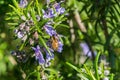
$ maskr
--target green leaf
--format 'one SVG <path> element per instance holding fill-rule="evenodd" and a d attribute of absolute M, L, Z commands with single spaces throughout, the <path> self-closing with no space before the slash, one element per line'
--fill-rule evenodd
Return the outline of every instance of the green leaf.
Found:
<path fill-rule="evenodd" d="M 90 71 L 86 66 L 87 65 L 83 65 L 88 75 L 88 78 L 91 80 L 96 80 L 92 72 L 91 73 L 91 69 Z"/>
<path fill-rule="evenodd" d="M 13 26 L 15 26 L 19 24 L 17 23 L 8 23 L 8 25 Z"/>
<path fill-rule="evenodd" d="M 41 16 L 41 12 L 39 11 L 41 11 L 40 4 L 39 5 L 38 0 L 36 0 L 36 5 L 38 14 Z"/>
<path fill-rule="evenodd" d="M 51 53 L 44 40 L 40 35 L 39 38 L 41 42 L 46 49 L 51 56 L 52 54 Z"/>
<path fill-rule="evenodd" d="M 57 26 L 68 28 L 69 28 L 69 26 L 64 24 L 58 24 Z"/>
<path fill-rule="evenodd" d="M 17 9 L 20 9 L 18 3 L 17 4 L 16 0 L 12 0 L 14 4 Z"/>
<path fill-rule="evenodd" d="M 19 16 L 20 17 L 21 17 L 21 13 L 18 9 L 13 6 L 9 4 L 9 5 Z"/>
<path fill-rule="evenodd" d="M 71 64 L 68 62 L 65 63 L 75 70 L 80 73 L 81 72 L 80 69 L 79 69 L 75 66 Z"/>
<path fill-rule="evenodd" d="M 31 11 L 31 15 L 33 20 L 36 25 L 37 22 L 35 12 L 34 8 L 32 8 Z"/>
<path fill-rule="evenodd" d="M 110 80 L 114 80 L 114 74 L 111 74 L 110 76 Z"/>
<path fill-rule="evenodd" d="M 99 59 L 100 53 L 99 51 L 95 59 L 95 75 L 97 80 L 100 80 L 98 72 L 98 61 Z"/>
<path fill-rule="evenodd" d="M 31 1 L 26 8 L 25 13 L 25 14 L 28 18 L 28 13 L 30 9 L 31 11 L 31 6 L 33 3 L 33 1 Z"/>
<path fill-rule="evenodd" d="M 36 70 L 30 73 L 29 74 L 25 79 L 25 80 L 29 80 L 29 77 L 38 72 Z"/>

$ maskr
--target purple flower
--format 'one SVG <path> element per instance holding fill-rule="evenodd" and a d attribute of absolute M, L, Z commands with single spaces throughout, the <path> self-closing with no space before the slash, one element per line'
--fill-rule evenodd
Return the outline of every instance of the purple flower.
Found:
<path fill-rule="evenodd" d="M 49 54 L 47 50 L 45 50 L 46 56 L 46 60 L 49 61 L 52 59 L 54 59 L 54 55 L 53 52 L 55 52 L 51 49 L 49 49 L 51 53 L 51 56 L 50 53 Z"/>
<path fill-rule="evenodd" d="M 43 17 L 44 19 L 49 18 L 49 17 L 46 12 L 42 9 Z"/>
<path fill-rule="evenodd" d="M 40 21 L 40 17 L 41 16 L 37 15 L 36 16 L 37 21 Z"/>
<path fill-rule="evenodd" d="M 59 14 L 63 14 L 65 12 L 65 8 L 61 7 L 60 4 L 61 3 L 57 3 L 53 5 L 55 6 L 54 7 L 57 13 Z"/>
<path fill-rule="evenodd" d="M 23 30 L 14 29 L 16 30 L 14 31 L 17 37 L 18 38 L 22 40 L 23 42 L 26 41 L 27 37 L 28 39 L 27 32 Z"/>
<path fill-rule="evenodd" d="M 33 26 L 34 24 L 33 20 L 31 19 L 29 20 L 27 20 L 26 23 L 28 26 Z"/>
<path fill-rule="evenodd" d="M 50 62 L 53 58 L 54 60 L 54 54 L 53 53 L 54 51 L 53 50 L 49 48 L 49 49 L 51 53 L 51 56 L 49 52 L 48 54 L 48 52 L 44 47 L 44 50 L 46 54 L 46 60 L 45 67 L 47 67 L 51 65 L 51 62 Z"/>
<path fill-rule="evenodd" d="M 25 34 L 21 31 L 20 30 L 17 34 L 18 39 L 19 38 L 22 38 L 24 35 Z"/>
<path fill-rule="evenodd" d="M 18 5 L 22 8 L 25 8 L 26 7 L 28 3 L 27 0 L 20 0 L 20 4 Z"/>
<path fill-rule="evenodd" d="M 51 7 L 47 7 L 49 8 L 45 11 L 46 10 L 42 10 L 43 16 L 43 18 L 48 19 L 49 18 L 53 18 L 58 15 L 61 14 L 63 14 L 65 12 L 65 8 L 64 8 L 60 6 L 60 3 L 55 3 L 51 9 Z M 49 2 L 48 0 L 47 2 Z"/>
<path fill-rule="evenodd" d="M 16 29 L 14 32 L 16 33 L 18 38 L 23 38 L 26 33 L 24 31 Z"/>
<path fill-rule="evenodd" d="M 46 64 L 45 63 L 45 61 L 43 56 L 40 50 L 40 48 L 38 44 L 35 49 L 35 47 L 33 47 L 31 48 L 35 51 L 35 55 L 36 61 L 37 59 L 40 65 Z"/>
<path fill-rule="evenodd" d="M 65 8 L 60 8 L 58 11 L 59 14 L 63 14 L 65 12 Z"/>
<path fill-rule="evenodd" d="M 60 3 L 55 3 L 54 6 L 55 9 L 57 9 L 61 8 Z"/>
<path fill-rule="evenodd" d="M 61 41 L 59 39 L 58 44 L 58 50 L 56 50 L 60 53 L 61 53 L 63 49 L 63 45 Z"/>
<path fill-rule="evenodd" d="M 24 24 L 26 23 L 22 23 L 19 25 L 19 29 L 22 30 L 24 29 L 26 25 Z"/>
<path fill-rule="evenodd" d="M 56 16 L 54 13 L 54 10 L 50 8 L 48 10 L 48 14 L 49 18 L 52 18 Z"/>
<path fill-rule="evenodd" d="M 50 8 L 46 11 L 42 10 L 43 14 L 43 18 L 45 19 L 50 18 L 52 18 L 56 16 L 56 14 L 54 14 L 54 10 L 51 8 Z"/>
<path fill-rule="evenodd" d="M 80 43 L 80 45 L 82 49 L 84 54 L 89 57 L 92 57 L 92 53 L 89 48 L 87 44 L 85 43 Z M 96 55 L 96 52 L 93 53 Z"/>
<path fill-rule="evenodd" d="M 56 32 L 51 25 L 46 24 L 43 28 L 45 30 L 48 35 L 52 36 L 58 34 Z"/>

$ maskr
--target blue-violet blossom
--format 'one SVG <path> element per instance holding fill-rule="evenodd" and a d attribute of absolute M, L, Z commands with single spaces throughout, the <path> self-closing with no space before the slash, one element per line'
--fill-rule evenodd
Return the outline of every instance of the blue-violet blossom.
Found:
<path fill-rule="evenodd" d="M 65 12 L 65 8 L 61 7 L 60 4 L 61 3 L 55 3 L 54 6 L 55 9 L 58 14 L 63 14 Z"/>
<path fill-rule="evenodd" d="M 40 65 L 44 65 L 45 61 L 42 53 L 41 53 L 39 45 L 37 45 L 36 48 L 34 47 L 31 48 L 35 51 L 35 55 L 36 61 L 37 59 Z"/>
<path fill-rule="evenodd" d="M 47 67 L 51 65 L 51 62 L 50 62 L 53 58 L 54 60 L 54 54 L 53 53 L 54 51 L 53 50 L 49 48 L 49 49 L 51 53 L 51 56 L 50 54 L 44 47 L 44 50 L 46 54 L 46 58 L 45 61 L 46 59 L 45 67 Z"/>
<path fill-rule="evenodd" d="M 87 43 L 80 43 L 80 45 L 83 51 L 84 55 L 89 56 L 87 57 L 92 57 L 92 52 L 91 52 L 89 47 L 88 47 Z M 96 55 L 96 52 L 94 50 L 94 55 Z"/>
<path fill-rule="evenodd" d="M 52 36 L 58 34 L 56 32 L 51 25 L 46 24 L 46 25 L 43 26 L 43 28 L 46 32 L 48 35 Z"/>
<path fill-rule="evenodd" d="M 62 52 L 63 48 L 63 44 L 59 39 L 58 41 L 58 50 L 57 50 L 60 54 Z"/>
<path fill-rule="evenodd" d="M 20 0 L 19 6 L 22 8 L 25 8 L 26 7 L 28 3 L 27 0 Z"/>
<path fill-rule="evenodd" d="M 46 11 L 42 10 L 43 16 L 44 19 L 51 18 L 55 17 L 57 15 L 54 14 L 54 10 L 52 8 L 48 8 L 48 10 Z"/>

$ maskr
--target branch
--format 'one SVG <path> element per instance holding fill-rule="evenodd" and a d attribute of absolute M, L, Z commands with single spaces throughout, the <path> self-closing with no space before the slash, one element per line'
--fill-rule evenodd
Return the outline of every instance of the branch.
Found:
<path fill-rule="evenodd" d="M 77 23 L 81 31 L 85 33 L 87 32 L 86 28 L 81 20 L 80 16 L 77 10 L 74 12 L 74 16 Z"/>

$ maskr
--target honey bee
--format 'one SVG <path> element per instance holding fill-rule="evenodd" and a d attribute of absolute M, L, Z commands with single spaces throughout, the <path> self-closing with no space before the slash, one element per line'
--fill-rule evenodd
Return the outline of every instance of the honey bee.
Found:
<path fill-rule="evenodd" d="M 51 39 L 51 45 L 53 49 L 53 50 L 57 51 L 59 46 L 58 39 L 58 37 L 52 36 Z"/>

